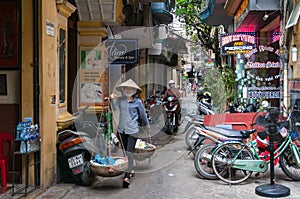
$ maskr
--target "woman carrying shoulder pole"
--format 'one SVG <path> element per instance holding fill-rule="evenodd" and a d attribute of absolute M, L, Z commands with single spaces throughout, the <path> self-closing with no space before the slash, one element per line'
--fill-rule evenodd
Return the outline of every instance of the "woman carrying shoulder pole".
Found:
<path fill-rule="evenodd" d="M 134 176 L 133 163 L 133 155 L 136 143 L 138 137 L 137 135 L 139 131 L 139 122 L 141 121 L 147 128 L 150 134 L 150 126 L 142 101 L 138 98 L 134 96 L 140 94 L 142 90 L 133 80 L 129 79 L 116 87 L 116 90 L 121 91 L 123 95 L 121 97 L 117 97 L 113 94 L 109 95 L 112 100 L 112 106 L 113 110 L 119 109 L 120 113 L 119 115 L 118 128 L 118 135 L 120 135 L 121 141 L 126 152 L 128 159 L 128 167 L 125 173 L 123 181 L 123 188 L 128 188 L 130 184 L 130 178 Z"/>

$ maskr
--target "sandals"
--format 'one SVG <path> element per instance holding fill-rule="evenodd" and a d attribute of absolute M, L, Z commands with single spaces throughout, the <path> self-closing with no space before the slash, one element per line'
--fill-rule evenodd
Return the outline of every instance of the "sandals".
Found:
<path fill-rule="evenodd" d="M 126 173 L 123 181 L 123 188 L 129 188 L 130 183 L 129 180 L 130 178 L 135 176 L 134 170 L 133 169 L 130 173 Z"/>
<path fill-rule="evenodd" d="M 134 170 L 132 170 L 129 174 L 130 178 L 135 176 Z"/>
<path fill-rule="evenodd" d="M 130 183 L 128 178 L 124 178 L 123 183 L 122 189 L 123 188 L 129 188 Z"/>

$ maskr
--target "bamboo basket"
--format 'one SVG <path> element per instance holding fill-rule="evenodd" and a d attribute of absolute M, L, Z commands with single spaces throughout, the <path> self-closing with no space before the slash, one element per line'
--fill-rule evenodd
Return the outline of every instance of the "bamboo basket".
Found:
<path fill-rule="evenodd" d="M 124 173 L 128 166 L 128 162 L 127 157 L 113 157 L 116 161 L 116 163 L 112 165 L 103 165 L 96 163 L 92 160 L 90 162 L 90 167 L 93 173 L 99 176 L 106 177 L 112 177 L 121 175 Z M 118 160 L 122 160 L 119 162 L 118 164 Z"/>
<path fill-rule="evenodd" d="M 133 155 L 134 159 L 139 160 L 143 160 L 151 157 L 154 153 L 156 149 L 155 145 L 154 145 L 150 143 L 146 143 L 146 145 L 149 147 L 145 148 L 135 148 L 134 153 Z"/>

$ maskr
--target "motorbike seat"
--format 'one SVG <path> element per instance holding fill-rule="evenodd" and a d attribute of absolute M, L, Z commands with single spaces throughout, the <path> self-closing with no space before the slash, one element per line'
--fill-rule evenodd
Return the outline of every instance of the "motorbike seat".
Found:
<path fill-rule="evenodd" d="M 240 138 L 244 139 L 249 138 L 251 133 L 255 132 L 255 130 L 233 130 L 221 128 L 220 127 L 206 126 L 207 129 L 218 133 L 224 136 L 231 138 Z"/>
<path fill-rule="evenodd" d="M 202 121 L 203 123 L 204 119 L 203 115 L 197 115 L 199 114 L 193 115 L 189 114 L 186 116 L 190 119 L 187 120 L 191 120 Z"/>

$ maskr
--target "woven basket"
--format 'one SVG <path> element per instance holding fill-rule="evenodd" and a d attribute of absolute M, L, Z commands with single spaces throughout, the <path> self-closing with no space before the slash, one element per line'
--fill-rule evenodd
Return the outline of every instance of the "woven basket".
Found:
<path fill-rule="evenodd" d="M 90 161 L 90 167 L 93 173 L 99 176 L 106 177 L 112 177 L 116 176 L 121 175 L 124 173 L 128 166 L 128 162 L 127 158 L 123 157 L 113 157 L 116 161 L 121 160 L 121 162 L 113 165 L 103 165 L 93 162 L 93 160 Z"/>
<path fill-rule="evenodd" d="M 156 149 L 155 145 L 148 143 L 147 144 L 148 148 L 135 148 L 134 153 L 134 159 L 141 160 L 149 158 L 153 155 Z"/>

